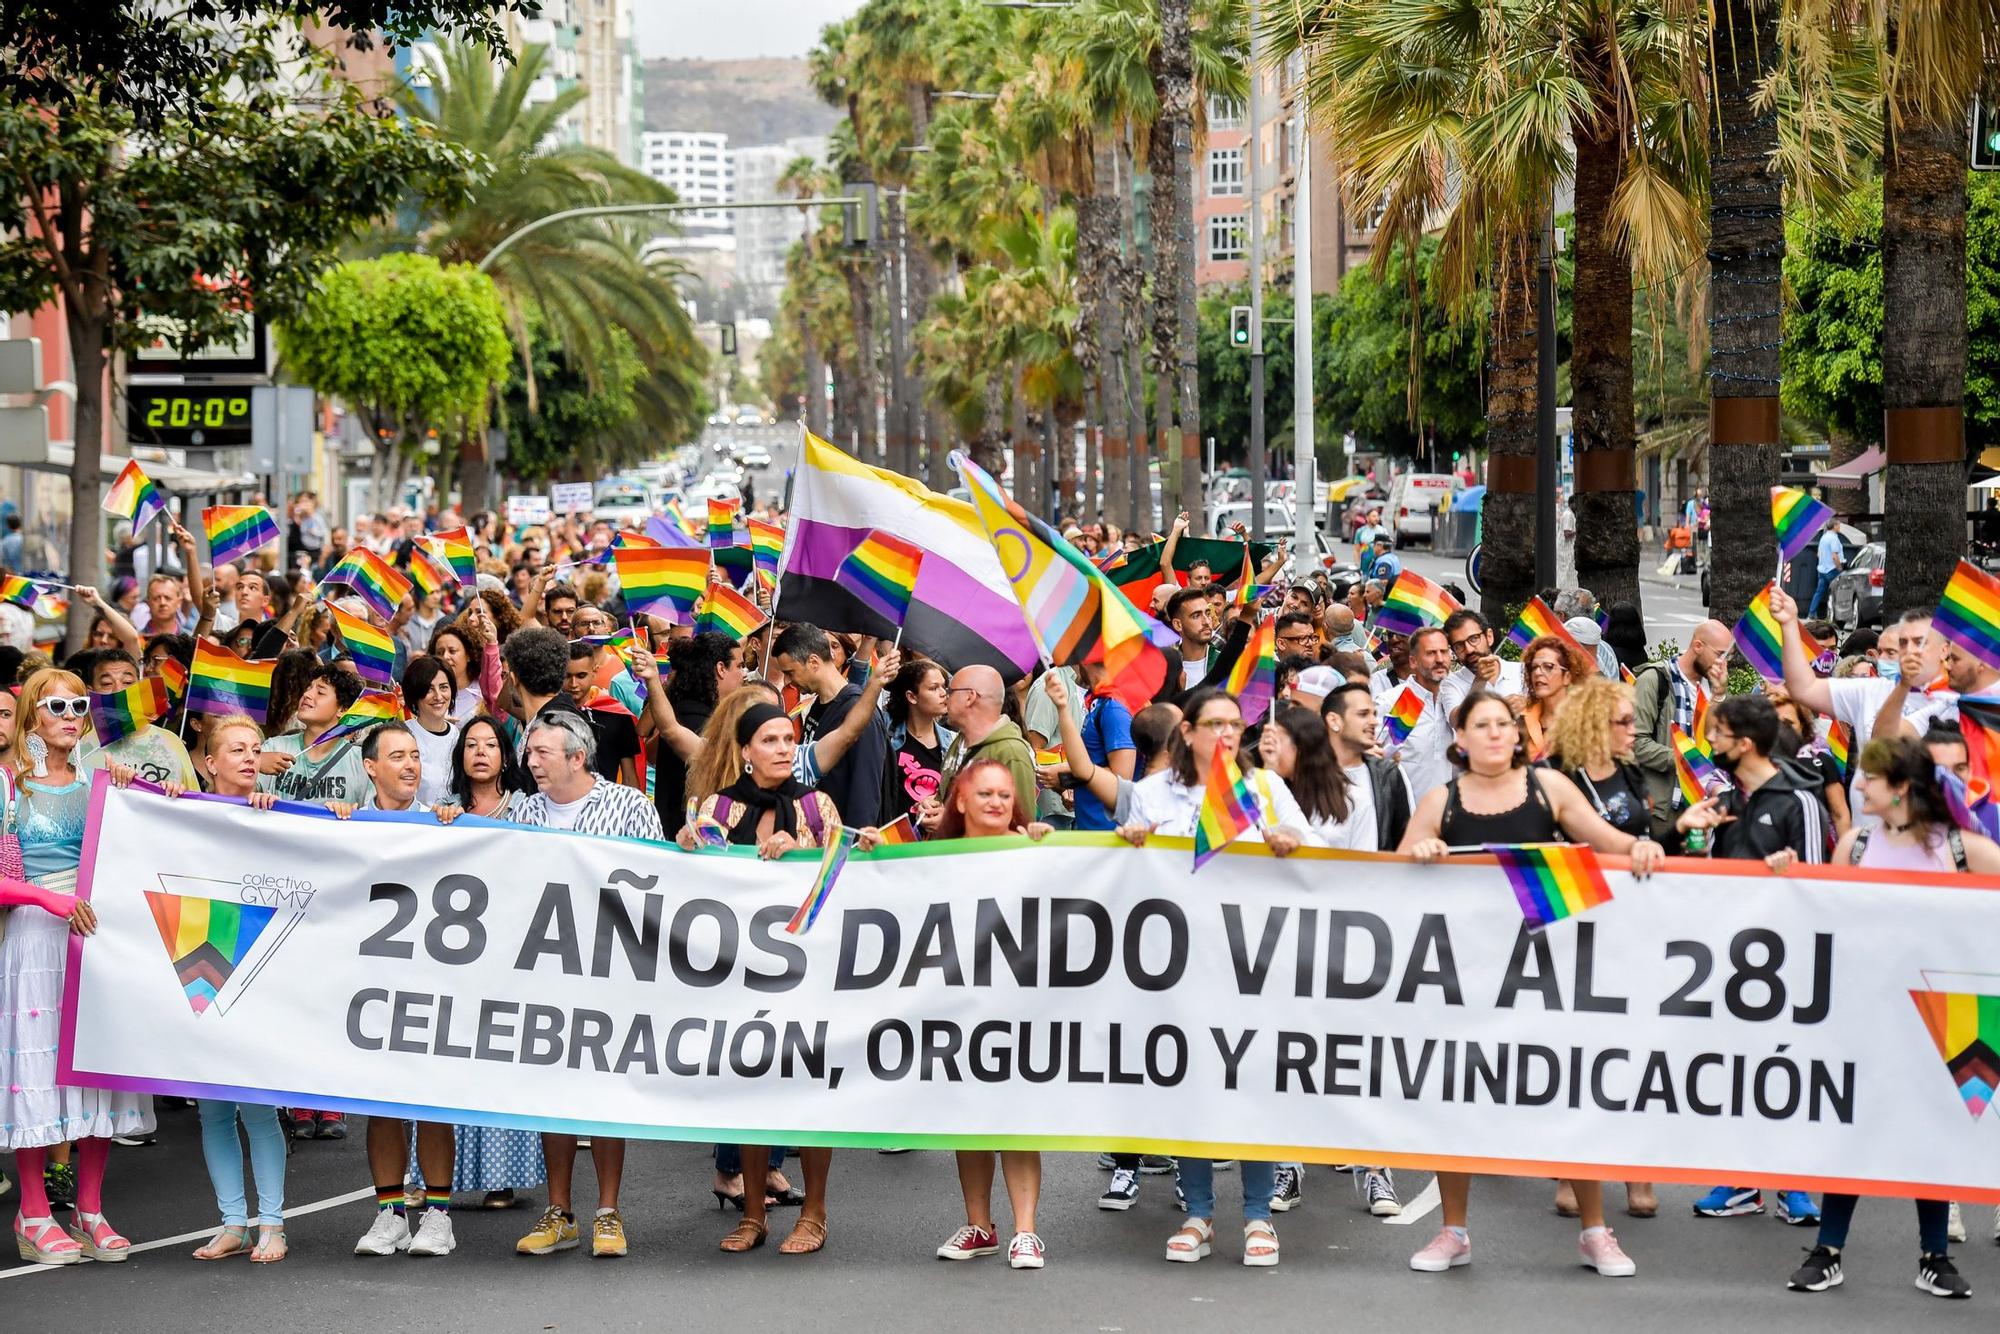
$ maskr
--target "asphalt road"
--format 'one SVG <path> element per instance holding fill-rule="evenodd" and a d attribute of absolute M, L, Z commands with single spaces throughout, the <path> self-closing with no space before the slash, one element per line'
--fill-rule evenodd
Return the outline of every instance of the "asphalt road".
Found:
<path fill-rule="evenodd" d="M 360 1139 L 297 1144 L 287 1181 L 291 1257 L 275 1267 L 188 1259 L 215 1221 L 192 1109 L 166 1109 L 157 1146 L 115 1150 L 107 1194 L 108 1216 L 141 1245 L 198 1231 L 203 1235 L 148 1249 L 119 1265 L 0 1269 L 0 1330 L 427 1330 L 552 1331 L 791 1328 L 806 1320 L 818 1331 L 930 1331 L 968 1325 L 995 1331 L 1283 1330 L 1359 1323 L 1390 1329 L 1669 1330 L 1811 1327 L 1818 1331 L 1992 1327 L 2000 1277 L 1990 1208 L 1967 1209 L 1974 1241 L 1957 1250 L 1976 1297 L 1948 1304 L 1916 1291 L 1914 1211 L 1902 1201 L 1864 1201 L 1849 1244 L 1846 1287 L 1820 1296 L 1788 1293 L 1782 1284 L 1812 1237 L 1765 1216 L 1710 1221 L 1690 1215 L 1693 1188 L 1663 1187 L 1660 1217 L 1612 1222 L 1640 1269 L 1635 1279 L 1602 1279 L 1575 1263 L 1574 1223 L 1552 1214 L 1547 1181 L 1483 1179 L 1473 1191 L 1474 1264 L 1441 1276 L 1412 1273 L 1405 1262 L 1436 1228 L 1434 1208 L 1396 1226 L 1368 1217 L 1344 1174 L 1311 1168 L 1304 1207 L 1277 1218 L 1284 1262 L 1269 1271 L 1241 1267 L 1235 1173 L 1220 1174 L 1217 1254 L 1199 1265 L 1168 1265 L 1161 1250 L 1177 1221 L 1168 1177 L 1145 1177 L 1140 1204 L 1123 1215 L 1094 1207 L 1105 1178 L 1088 1155 L 1049 1156 L 1039 1228 L 1049 1250 L 1046 1270 L 1013 1272 L 999 1259 L 941 1263 L 931 1253 L 961 1220 L 953 1161 L 944 1153 L 839 1153 L 833 1166 L 829 1247 L 818 1256 L 723 1255 L 715 1247 L 735 1219 L 714 1209 L 703 1146 L 634 1144 L 622 1203 L 633 1251 L 623 1260 L 592 1260 L 584 1250 L 537 1259 L 512 1253 L 541 1200 L 506 1212 L 456 1211 L 459 1250 L 443 1259 L 357 1258 L 350 1250 L 373 1216 L 368 1198 L 304 1211 L 369 1187 Z M 1411 1172 L 1400 1179 L 1407 1201 L 1421 1198 L 1427 1177 Z M 588 1168 L 579 1163 L 580 1198 L 588 1198 Z"/>

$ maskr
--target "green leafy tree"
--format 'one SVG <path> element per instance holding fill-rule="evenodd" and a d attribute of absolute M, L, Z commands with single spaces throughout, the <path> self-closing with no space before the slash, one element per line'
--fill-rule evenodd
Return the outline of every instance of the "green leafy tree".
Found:
<path fill-rule="evenodd" d="M 490 278 L 467 265 L 443 266 L 431 255 L 401 254 L 345 263 L 327 273 L 320 289 L 291 320 L 279 327 L 279 346 L 290 374 L 322 394 L 340 397 L 359 414 L 375 442 L 371 503 L 381 505 L 385 492 L 399 492 L 409 464 L 432 429 L 441 441 L 482 434 L 490 395 L 507 372 L 511 352 L 501 305 Z"/>
<path fill-rule="evenodd" d="M 1372 267 L 1351 270 L 1330 305 L 1330 319 L 1315 324 L 1316 386 L 1335 434 L 1351 429 L 1360 441 L 1376 450 L 1407 457 L 1416 455 L 1425 440 L 1447 450 L 1470 450 L 1484 440 L 1484 415 L 1480 379 L 1481 342 L 1476 328 L 1450 320 L 1444 304 L 1423 294 L 1436 289 L 1432 276 L 1438 242 L 1428 237 L 1421 243 L 1414 285 L 1406 246 L 1398 246 L 1380 272 Z M 1420 321 L 1414 348 L 1411 327 Z"/>
<path fill-rule="evenodd" d="M 634 390 L 645 370 L 636 353 L 628 344 L 624 356 L 610 364 L 605 375 L 594 385 L 571 364 L 561 344 L 544 328 L 531 331 L 532 373 L 538 400 L 532 409 L 528 402 L 528 379 L 519 363 L 511 364 L 500 398 L 499 415 L 509 434 L 508 472 L 531 481 L 560 478 L 596 479 L 606 471 L 606 459 L 639 420 Z"/>

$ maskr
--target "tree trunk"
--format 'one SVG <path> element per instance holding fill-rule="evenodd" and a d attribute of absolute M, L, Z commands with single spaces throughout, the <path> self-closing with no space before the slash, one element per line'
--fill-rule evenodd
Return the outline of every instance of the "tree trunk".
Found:
<path fill-rule="evenodd" d="M 1967 458 L 1963 411 L 1967 353 L 1966 237 L 1968 147 L 1964 113 L 1938 122 L 1906 108 L 1899 127 L 1885 128 L 1882 237 L 1883 327 L 1881 347 L 1886 467 L 1884 502 L 1886 555 L 1884 611 L 1933 606 L 1966 548 Z"/>
<path fill-rule="evenodd" d="M 1509 612 L 1535 594 L 1535 558 L 1538 334 L 1533 291 L 1532 236 L 1516 226 L 1499 232 L 1494 248 L 1486 413 L 1486 441 L 1489 451 L 1487 489 L 1483 502 L 1481 580 L 1483 613 L 1496 627 L 1510 623 Z"/>
<path fill-rule="evenodd" d="M 1118 197 L 1120 228 L 1120 254 L 1118 262 L 1119 301 L 1116 316 L 1122 320 L 1126 354 L 1122 380 L 1126 417 L 1128 510 L 1120 516 L 1129 528 L 1149 532 L 1165 527 L 1154 516 L 1150 477 L 1148 437 L 1145 419 L 1145 383 L 1141 369 L 1145 325 L 1144 268 L 1136 241 L 1135 164 L 1128 135 L 1118 146 Z"/>
<path fill-rule="evenodd" d="M 1204 508 L 1198 391 L 1193 158 L 1194 95 L 1190 0 L 1161 0 L 1156 82 L 1162 103 L 1154 129 L 1155 143 L 1165 143 L 1167 172 L 1163 178 L 1158 170 L 1159 154 L 1154 152 L 1154 252 L 1171 256 L 1171 266 L 1155 266 L 1166 288 L 1160 298 L 1175 307 L 1172 342 L 1159 350 L 1161 365 L 1171 366 L 1177 387 L 1178 451 L 1178 500 L 1181 508 L 1198 517 Z M 1163 377 L 1159 388 L 1164 398 L 1170 381 Z"/>
<path fill-rule="evenodd" d="M 833 396 L 831 423 L 833 434 L 830 438 L 856 458 L 865 460 L 870 456 L 862 452 L 859 441 L 860 423 L 858 376 L 836 355 L 829 365 Z"/>
<path fill-rule="evenodd" d="M 1032 513 L 1039 513 L 1037 467 L 1039 451 L 1039 438 L 1031 434 L 1025 386 L 1025 363 L 1017 359 L 1012 364 L 1011 383 L 1009 387 L 1009 431 L 1013 456 L 1013 479 L 1012 492 L 1016 500 Z"/>
<path fill-rule="evenodd" d="M 1057 402 L 1052 401 L 1041 412 L 1042 435 L 1039 456 L 1039 487 L 1037 493 L 1037 514 L 1045 518 L 1051 516 L 1052 498 L 1056 493 L 1055 474 L 1060 458 Z"/>
<path fill-rule="evenodd" d="M 1125 340 L 1119 300 L 1118 192 L 1120 180 L 1116 141 L 1109 132 L 1098 132 L 1093 145 L 1093 193 L 1078 202 L 1078 275 L 1088 313 L 1077 343 L 1079 364 L 1099 388 L 1093 424 L 1102 429 L 1102 451 L 1105 464 L 1102 512 L 1113 521 L 1122 522 L 1130 510 L 1127 428 L 1123 374 Z"/>
<path fill-rule="evenodd" d="M 1175 428 L 1177 358 L 1179 342 L 1179 264 L 1182 258 L 1175 241 L 1177 230 L 1173 207 L 1174 147 L 1171 128 L 1162 118 L 1153 124 L 1149 144 L 1151 265 L 1151 344 L 1148 364 L 1153 376 L 1153 450 L 1162 467 L 1162 493 L 1168 509 L 1181 505 L 1181 454 Z M 1160 90 L 1164 118 L 1166 96 L 1156 50 L 1155 87 Z M 1195 532 L 1206 532 L 1200 512 L 1189 510 Z M 1177 0 L 1162 0 L 1163 15 Z"/>
<path fill-rule="evenodd" d="M 873 269 L 865 253 L 842 262 L 849 293 L 853 321 L 855 369 L 849 391 L 851 397 L 850 412 L 856 428 L 856 457 L 874 466 L 880 465 L 877 410 L 878 404 L 872 290 Z"/>
<path fill-rule="evenodd" d="M 889 194 L 887 214 L 889 243 L 884 249 L 883 263 L 885 298 L 890 337 L 889 402 L 885 415 L 888 467 L 903 476 L 915 477 L 911 438 L 914 419 L 910 401 L 911 382 L 906 351 L 905 280 L 907 273 L 906 225 L 900 191 Z"/>
<path fill-rule="evenodd" d="M 1615 109 L 1578 124 L 1575 131 L 1575 232 L 1571 364 L 1576 480 L 1574 497 L 1576 581 L 1606 605 L 1627 601 L 1641 606 L 1635 488 L 1636 474 L 1632 328 L 1633 290 L 1630 256 L 1619 242 L 1610 209 L 1621 175 L 1625 144 Z M 1595 46 L 1581 60 L 1597 55 Z"/>
<path fill-rule="evenodd" d="M 461 445 L 459 457 L 460 487 L 460 513 L 469 521 L 471 517 L 489 507 L 491 465 L 488 456 L 486 433 L 484 429 L 469 430 Z"/>
<path fill-rule="evenodd" d="M 102 460 L 106 417 L 105 388 L 108 365 L 106 326 L 94 311 L 77 304 L 66 306 L 66 321 L 75 378 L 74 453 L 70 473 L 71 523 L 68 556 L 70 582 L 95 588 L 102 586 L 101 560 L 104 543 Z M 79 612 L 69 617 L 64 654 L 82 649 L 91 619 L 78 601 Z"/>
<path fill-rule="evenodd" d="M 1772 576 L 1775 559 L 1768 493 L 1780 475 L 1780 413 L 1781 267 L 1785 247 L 1782 178 L 1769 164 L 1779 138 L 1775 118 L 1752 106 L 1760 82 L 1773 70 L 1777 56 L 1777 5 L 1766 0 L 1723 0 L 1714 44 L 1716 112 L 1710 118 L 1711 206 L 1710 247 L 1711 401 L 1709 471 L 1711 514 L 1711 615 L 1731 625 Z"/>
<path fill-rule="evenodd" d="M 1866 484 L 1850 484 L 1832 485 L 1822 484 L 1821 489 L 1822 497 L 1843 521 L 1853 523 L 1867 512 Z M 1841 429 L 1829 428 L 1828 471 L 1837 470 L 1859 458 L 1868 446 L 1859 438 Z"/>

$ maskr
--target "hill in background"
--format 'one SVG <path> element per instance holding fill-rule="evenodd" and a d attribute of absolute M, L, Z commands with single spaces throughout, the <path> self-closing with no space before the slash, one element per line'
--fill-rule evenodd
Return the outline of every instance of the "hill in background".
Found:
<path fill-rule="evenodd" d="M 644 62 L 644 122 L 646 130 L 683 130 L 727 133 L 731 149 L 776 143 L 795 136 L 829 135 L 840 114 L 817 98 L 809 85 L 807 63 L 803 58 L 761 58 L 740 60 L 657 59 Z"/>

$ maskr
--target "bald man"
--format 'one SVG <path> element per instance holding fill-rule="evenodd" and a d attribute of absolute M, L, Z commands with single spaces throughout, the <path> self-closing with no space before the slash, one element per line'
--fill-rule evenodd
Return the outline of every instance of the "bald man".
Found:
<path fill-rule="evenodd" d="M 1691 731 L 1698 694 L 1704 691 L 1712 698 L 1722 697 L 1728 658 L 1734 644 L 1730 629 L 1712 618 L 1695 628 L 1683 653 L 1668 661 L 1651 663 L 1637 673 L 1634 687 L 1636 731 L 1633 750 L 1635 762 L 1645 772 L 1653 807 L 1654 837 L 1672 850 L 1677 847 L 1674 825 L 1680 802 L 1670 731 L 1674 724 Z"/>
<path fill-rule="evenodd" d="M 957 739 L 946 761 L 946 791 L 960 769 L 978 760 L 993 760 L 1008 767 L 1022 811 L 1032 814 L 1035 810 L 1036 786 L 1033 751 L 1018 725 L 1003 715 L 1004 684 L 998 672 L 989 665 L 975 665 L 960 669 L 949 681 L 946 724 L 957 732 Z"/>

